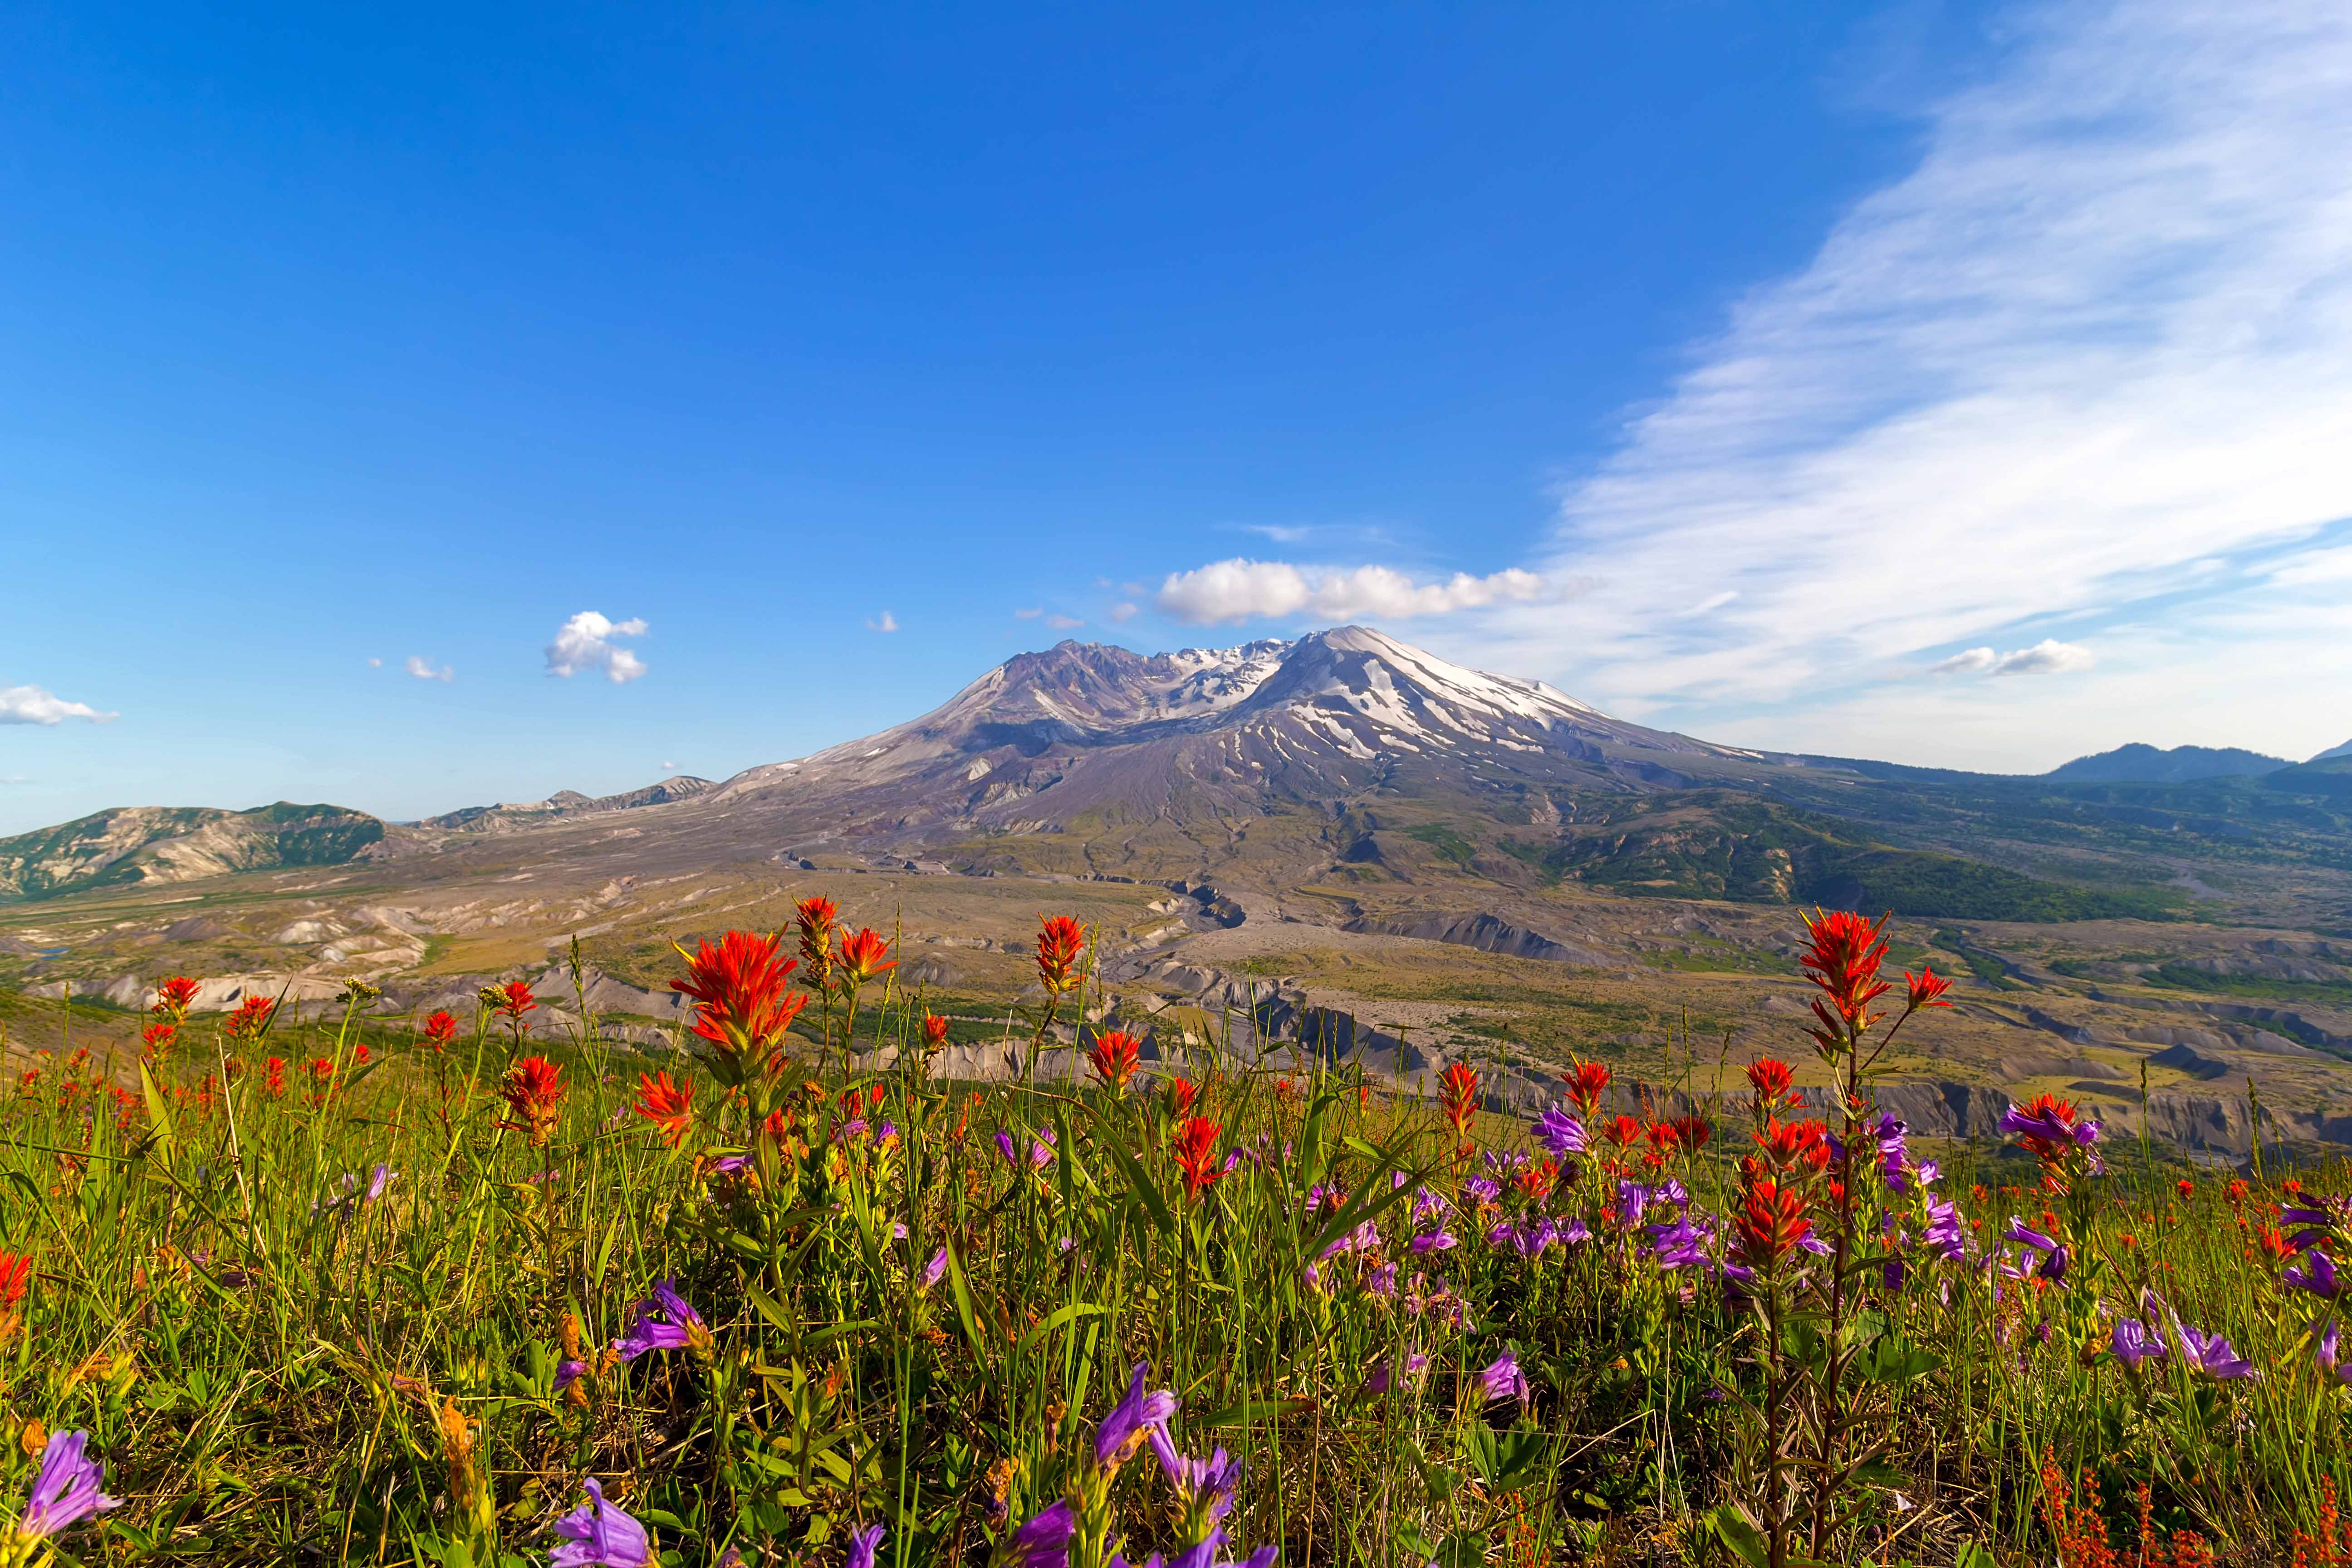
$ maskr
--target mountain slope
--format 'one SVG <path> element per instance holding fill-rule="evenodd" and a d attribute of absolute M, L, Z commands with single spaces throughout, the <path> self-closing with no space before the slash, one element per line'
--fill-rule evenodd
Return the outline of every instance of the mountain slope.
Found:
<path fill-rule="evenodd" d="M 207 808 L 133 807 L 103 811 L 60 826 L 0 839 L 0 899 L 50 897 L 96 887 L 144 882 L 178 882 L 243 870 L 342 864 L 366 853 L 384 839 L 385 825 L 373 816 L 339 806 L 278 804 L 240 812 Z"/>
<path fill-rule="evenodd" d="M 2257 776 L 2291 765 L 2288 759 L 2272 757 L 2237 748 L 2207 748 L 2189 744 L 2164 750 L 2136 742 L 2107 752 L 2076 758 L 2042 775 L 2052 781 L 2072 783 L 2181 783 L 2214 777 Z"/>

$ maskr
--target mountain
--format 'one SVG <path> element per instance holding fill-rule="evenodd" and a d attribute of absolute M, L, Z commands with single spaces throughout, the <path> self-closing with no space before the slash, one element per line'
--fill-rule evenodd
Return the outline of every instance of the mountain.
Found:
<path fill-rule="evenodd" d="M 2313 909 L 2336 921 L 2334 868 L 2352 865 L 2335 762 L 2295 768 L 2252 753 L 2129 747 L 2031 780 L 1731 748 L 1621 721 L 1541 682 L 1468 669 L 1368 628 L 1348 626 L 1292 639 L 1152 655 L 1072 641 L 1006 660 L 920 718 L 798 759 L 757 766 L 718 784 L 686 776 L 619 795 L 478 806 L 392 826 L 333 807 L 113 813 L 0 843 L 0 899 L 367 857 L 386 885 L 567 879 L 600 889 L 715 875 L 773 877 L 779 865 L 963 871 L 1195 884 L 1300 900 L 1314 920 L 1337 924 L 1402 920 L 1399 900 L 1459 900 L 1465 915 L 1571 892 L 1789 906 L 1814 902 L 1937 919 L 2036 921 L 2174 918 L 2226 882 L 2239 910 Z M 2278 770 L 2261 780 L 2205 771 L 2233 757 Z M 2228 875 L 2200 883 L 2182 856 L 2229 858 Z"/>
<path fill-rule="evenodd" d="M 373 816 L 333 805 L 281 803 L 239 812 L 197 807 L 132 807 L 101 811 L 67 824 L 0 839 L 0 900 L 49 897 L 92 888 L 136 883 L 179 882 L 238 871 L 343 863 L 367 853 L 382 843 L 386 826 Z"/>
<path fill-rule="evenodd" d="M 512 830 L 562 817 L 603 814 L 688 799 L 716 787 L 713 782 L 690 775 L 675 775 L 657 784 L 597 798 L 566 788 L 539 802 L 467 807 L 425 819 L 415 826 L 475 832 Z"/>
<path fill-rule="evenodd" d="M 2144 783 L 2170 784 L 2221 777 L 2262 775 L 2291 765 L 2290 761 L 2236 748 L 2210 748 L 2189 745 L 2162 750 L 2143 743 L 2130 743 L 2111 751 L 2078 757 L 2042 776 L 2055 781 L 2076 783 Z"/>
<path fill-rule="evenodd" d="M 2309 763 L 2317 763 L 2352 755 L 2352 741 L 2348 741 L 2339 745 L 2320 752 L 2306 761 Z"/>

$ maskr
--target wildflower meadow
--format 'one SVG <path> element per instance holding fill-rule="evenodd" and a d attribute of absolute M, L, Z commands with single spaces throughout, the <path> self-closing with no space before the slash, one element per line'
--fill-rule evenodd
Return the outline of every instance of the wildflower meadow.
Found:
<path fill-rule="evenodd" d="M 135 1064 L 50 1052 L 10 1087 L 0 1184 L 0 1563 L 760 1564 L 1227 1565 L 1614 1563 L 2174 1564 L 2352 1561 L 2339 1516 L 2352 1357 L 2338 1323 L 2347 1207 L 2337 1173 L 2185 1171 L 2056 1098 L 2013 1108 L 2007 1150 L 1930 1149 L 1874 1104 L 1874 1066 L 1892 1038 L 1935 1028 L 1946 981 L 1885 972 L 1881 925 L 1842 912 L 1817 916 L 1803 961 L 1819 997 L 1788 1056 L 1734 1065 L 1739 1092 L 1637 1089 L 1581 1061 L 1532 1121 L 1487 1110 L 1475 1068 L 1454 1064 L 1424 1097 L 1338 1060 L 1202 1048 L 1148 1060 L 1142 1041 L 1089 1025 L 1090 933 L 1066 918 L 1041 922 L 1032 998 L 1005 1036 L 1003 1080 L 974 1085 L 934 1073 L 949 1025 L 898 979 L 892 942 L 811 898 L 788 931 L 729 933 L 677 960 L 695 1020 L 665 1054 L 604 1045 L 584 1003 L 557 1029 L 526 983 L 484 988 L 473 1017 L 377 1018 L 367 985 L 310 1021 L 255 997 L 231 1014 L 192 1017 L 193 983 L 165 981 Z M 1833 1077 L 1825 1113 L 1790 1067 L 1810 1055 Z M 1041 1078 L 1041 1058 L 1075 1036 L 1085 1074 Z"/>

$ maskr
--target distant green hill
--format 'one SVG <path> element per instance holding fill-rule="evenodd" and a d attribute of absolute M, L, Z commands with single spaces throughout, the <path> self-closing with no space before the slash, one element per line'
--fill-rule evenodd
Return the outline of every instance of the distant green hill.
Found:
<path fill-rule="evenodd" d="M 38 900 L 96 887 L 149 882 L 175 882 L 237 871 L 346 863 L 384 838 L 384 824 L 372 816 L 333 805 L 280 803 L 240 812 L 198 807 L 138 807 L 106 810 L 61 825 L 0 840 L 0 900 Z"/>
<path fill-rule="evenodd" d="M 2182 783 L 2209 778 L 2262 775 L 2291 765 L 2287 759 L 2273 757 L 2237 748 L 2210 748 L 2189 745 L 2160 749 L 2142 743 L 2131 743 L 2110 751 L 2076 758 L 2042 775 L 2051 781 L 2071 783 Z"/>

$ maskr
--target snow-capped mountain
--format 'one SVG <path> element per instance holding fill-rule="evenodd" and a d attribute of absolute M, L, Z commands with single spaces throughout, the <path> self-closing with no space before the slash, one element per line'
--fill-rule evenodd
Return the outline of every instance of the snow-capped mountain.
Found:
<path fill-rule="evenodd" d="M 1773 760 L 1619 721 L 1541 682 L 1468 669 L 1366 627 L 1346 626 L 1297 638 L 1144 657 L 1118 647 L 1070 642 L 1008 660 L 922 718 L 798 760 L 755 768 L 729 780 L 708 799 L 841 833 L 912 842 L 1057 829 L 1081 817 L 1179 818 L 1254 811 L 1268 801 L 1340 803 L 1360 791 L 1412 777 L 1423 784 L 1556 781 L 1595 774 L 1649 779 L 1773 765 Z"/>

